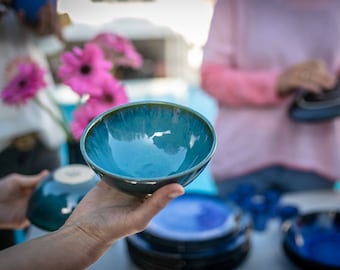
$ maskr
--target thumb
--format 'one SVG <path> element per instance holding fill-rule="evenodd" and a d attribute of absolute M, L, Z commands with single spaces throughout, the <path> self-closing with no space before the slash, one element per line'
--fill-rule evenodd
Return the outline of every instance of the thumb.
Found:
<path fill-rule="evenodd" d="M 137 220 L 146 225 L 154 216 L 164 208 L 165 208 L 168 203 L 174 199 L 184 194 L 184 187 L 179 184 L 170 184 L 163 187 L 153 193 L 152 196 L 147 199 L 139 208 L 137 214 Z"/>
<path fill-rule="evenodd" d="M 47 170 L 43 170 L 38 174 L 30 176 L 20 176 L 18 179 L 18 183 L 22 186 L 20 187 L 27 188 L 33 188 L 46 177 L 49 173 L 49 171 Z"/>

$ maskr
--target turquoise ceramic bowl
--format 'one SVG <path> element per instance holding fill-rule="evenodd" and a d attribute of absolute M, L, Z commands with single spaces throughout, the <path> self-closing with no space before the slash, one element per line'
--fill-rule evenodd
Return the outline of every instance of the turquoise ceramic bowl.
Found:
<path fill-rule="evenodd" d="M 87 192 L 95 186 L 99 179 L 97 175 L 87 166 L 79 164 L 72 164 L 60 168 L 49 174 L 37 187 L 33 193 L 28 204 L 27 217 L 33 225 L 47 231 L 54 231 L 58 229 L 62 226 L 83 197 L 85 196 Z"/>
<path fill-rule="evenodd" d="M 137 195 L 151 194 L 160 187 L 170 183 L 178 183 L 185 186 L 192 182 L 202 171 L 211 159 L 216 147 L 216 136 L 213 126 L 204 116 L 188 107 L 173 103 L 158 101 L 138 101 L 116 107 L 96 117 L 86 128 L 81 139 L 80 146 L 85 160 L 92 169 L 108 184 L 130 194 Z"/>

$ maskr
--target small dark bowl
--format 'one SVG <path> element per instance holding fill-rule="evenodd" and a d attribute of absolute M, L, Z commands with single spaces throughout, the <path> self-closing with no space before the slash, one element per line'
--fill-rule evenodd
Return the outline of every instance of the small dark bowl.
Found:
<path fill-rule="evenodd" d="M 141 101 L 126 104 L 105 112 L 94 119 L 88 126 L 84 132 L 80 144 L 81 150 L 85 160 L 92 169 L 108 184 L 132 195 L 143 196 L 150 194 L 166 184 L 173 183 L 178 183 L 185 186 L 192 182 L 203 170 L 210 160 L 215 150 L 216 144 L 215 132 L 211 124 L 204 116 L 188 107 L 168 102 L 154 101 Z"/>
<path fill-rule="evenodd" d="M 283 248 L 288 257 L 298 266 L 304 269 L 333 270 L 340 270 L 340 259 L 339 255 L 340 245 L 340 212 L 330 210 L 330 211 L 315 212 L 301 215 L 294 220 L 288 222 L 291 224 L 283 227 L 286 229 L 283 239 Z"/>
<path fill-rule="evenodd" d="M 72 164 L 60 168 L 51 173 L 37 186 L 30 199 L 27 211 L 27 217 L 33 225 L 47 231 L 54 231 L 60 228 L 71 214 L 80 201 L 86 194 L 89 190 L 93 188 L 99 180 L 98 176 L 87 166 L 79 164 Z"/>
<path fill-rule="evenodd" d="M 326 89 L 320 93 L 317 94 L 308 92 L 304 90 L 299 90 L 297 95 L 294 100 L 289 110 L 289 114 L 292 119 L 297 122 L 301 122 L 312 123 L 326 121 L 330 120 L 336 117 L 340 116 L 340 84 L 339 81 L 333 89 Z"/>

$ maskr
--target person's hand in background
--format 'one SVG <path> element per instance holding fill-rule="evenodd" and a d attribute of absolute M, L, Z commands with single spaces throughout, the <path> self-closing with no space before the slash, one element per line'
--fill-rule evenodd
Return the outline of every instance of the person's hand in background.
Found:
<path fill-rule="evenodd" d="M 295 89 L 303 89 L 310 92 L 318 93 L 325 89 L 329 89 L 333 88 L 336 82 L 336 77 L 329 72 L 323 62 L 318 60 L 311 60 L 300 64 L 293 66 L 282 73 L 278 80 L 278 85 L 277 89 L 280 96 L 284 96 L 290 93 Z"/>
<path fill-rule="evenodd" d="M 48 175 L 48 171 L 43 171 L 36 175 L 31 176 L 18 174 L 11 174 L 3 178 L 0 182 L 0 228 L 7 229 L 21 228 L 25 227 L 30 224 L 26 217 L 26 212 L 29 200 L 36 186 Z"/>

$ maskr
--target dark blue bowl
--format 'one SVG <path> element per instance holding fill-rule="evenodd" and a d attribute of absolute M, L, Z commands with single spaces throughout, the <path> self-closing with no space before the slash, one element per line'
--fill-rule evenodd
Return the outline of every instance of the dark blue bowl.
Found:
<path fill-rule="evenodd" d="M 27 217 L 33 225 L 47 231 L 54 231 L 58 229 L 62 226 L 83 197 L 85 196 L 87 192 L 95 186 L 99 179 L 89 167 L 79 164 L 72 164 L 60 168 L 51 173 L 37 186 L 30 199 L 27 211 Z"/>
<path fill-rule="evenodd" d="M 192 182 L 203 170 L 210 160 L 215 150 L 216 144 L 215 132 L 211 124 L 204 116 L 188 107 L 172 103 L 159 101 L 141 101 L 126 104 L 105 112 L 94 119 L 85 130 L 81 139 L 80 145 L 83 156 L 88 165 L 110 185 L 119 189 L 124 192 L 135 195 L 142 195 L 151 194 L 160 187 L 170 183 L 178 183 L 185 186 Z"/>
<path fill-rule="evenodd" d="M 297 122 L 303 122 L 310 123 L 326 121 L 330 120 L 336 117 L 340 116 L 340 82 L 337 82 L 334 88 L 332 89 L 325 90 L 319 93 L 314 93 L 308 92 L 304 90 L 300 90 L 297 95 L 289 110 L 289 114 L 292 119 Z"/>
<path fill-rule="evenodd" d="M 299 216 L 299 217 L 292 221 L 284 235 L 283 242 L 283 248 L 287 255 L 295 264 L 304 269 L 321 269 L 331 270 L 335 269 L 340 270 L 340 212 L 334 211 L 323 211 L 321 212 L 315 212 Z"/>

